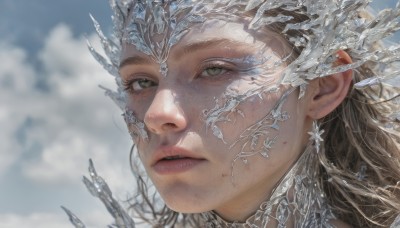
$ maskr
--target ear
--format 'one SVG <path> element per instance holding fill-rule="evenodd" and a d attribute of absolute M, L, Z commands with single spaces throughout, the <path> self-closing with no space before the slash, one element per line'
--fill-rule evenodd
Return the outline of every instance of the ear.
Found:
<path fill-rule="evenodd" d="M 352 80 L 352 69 L 344 72 L 320 78 L 315 79 L 310 83 L 312 84 L 311 101 L 308 112 L 308 116 L 314 119 L 319 119 L 327 115 L 335 109 L 344 99 L 348 93 Z M 352 63 L 352 59 L 346 52 L 341 50 L 337 52 L 338 58 L 336 64 L 339 65 L 349 64 Z"/>

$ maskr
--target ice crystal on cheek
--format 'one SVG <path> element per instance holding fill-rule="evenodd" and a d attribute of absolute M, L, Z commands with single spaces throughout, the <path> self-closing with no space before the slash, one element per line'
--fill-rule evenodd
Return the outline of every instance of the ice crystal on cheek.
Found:
<path fill-rule="evenodd" d="M 214 135 L 226 144 L 223 134 L 219 126 L 219 123 L 230 122 L 235 122 L 237 117 L 233 114 L 238 114 L 244 118 L 244 112 L 238 108 L 241 103 L 255 97 L 262 99 L 262 95 L 275 90 L 275 86 L 271 85 L 277 75 L 275 75 L 278 68 L 276 64 L 270 64 L 271 60 L 273 59 L 271 55 L 263 55 L 264 51 L 263 51 L 255 55 L 251 55 L 241 58 L 237 58 L 233 59 L 229 58 L 215 58 L 215 59 L 232 63 L 240 66 L 245 65 L 244 69 L 240 69 L 240 75 L 236 82 L 240 84 L 238 88 L 233 89 L 232 87 L 228 87 L 224 95 L 219 98 L 215 99 L 215 107 L 203 110 L 203 117 L 206 125 L 206 129 L 211 129 Z M 243 92 L 237 91 L 242 86 L 248 87 L 250 84 L 250 88 Z"/>
<path fill-rule="evenodd" d="M 260 120 L 250 126 L 243 131 L 231 146 L 231 148 L 237 145 L 241 146 L 240 152 L 236 155 L 232 163 L 232 169 L 234 166 L 235 162 L 239 159 L 246 163 L 249 156 L 253 156 L 259 153 L 262 157 L 266 158 L 269 156 L 268 153 L 272 148 L 277 138 L 279 127 L 279 123 L 285 121 L 289 118 L 288 114 L 282 110 L 282 107 L 287 98 L 295 89 L 289 89 L 283 94 L 271 111 Z M 261 147 L 259 145 L 261 141 Z M 271 138 L 271 133 L 273 134 Z"/>
<path fill-rule="evenodd" d="M 215 136 L 220 139 L 225 143 L 226 143 L 223 138 L 223 135 L 220 129 L 216 124 L 220 122 L 231 121 L 230 117 L 229 116 L 230 114 L 236 112 L 240 112 L 235 108 L 239 105 L 240 101 L 248 97 L 244 95 L 245 96 L 237 96 L 225 98 L 226 102 L 221 107 L 218 103 L 220 102 L 217 98 L 216 103 L 217 103 L 215 107 L 209 110 L 203 110 L 203 114 L 204 116 L 207 129 L 211 128 L 214 135 Z"/>
<path fill-rule="evenodd" d="M 246 63 L 249 67 L 242 71 L 236 86 L 229 86 L 224 95 L 214 100 L 216 103 L 213 108 L 203 110 L 203 117 L 207 129 L 211 129 L 214 136 L 226 144 L 230 144 L 229 147 L 231 149 L 236 146 L 240 147 L 239 151 L 232 163 L 232 182 L 234 182 L 233 175 L 234 165 L 239 158 L 244 164 L 248 164 L 248 157 L 258 154 L 265 158 L 269 157 L 269 153 L 277 139 L 277 133 L 271 134 L 271 131 L 277 131 L 279 128 L 279 122 L 285 121 L 289 118 L 288 114 L 282 110 L 282 106 L 287 97 L 294 89 L 287 92 L 277 102 L 276 106 L 274 107 L 259 120 L 246 129 L 232 143 L 225 140 L 222 128 L 227 127 L 235 122 L 240 117 L 245 118 L 246 110 L 242 110 L 241 104 L 245 102 L 253 102 L 256 98 L 263 102 L 264 96 L 268 94 L 279 92 L 279 85 L 276 84 L 279 78 L 284 63 L 287 59 L 277 59 L 277 55 L 268 48 L 264 48 L 257 55 L 244 57 L 239 59 L 226 59 L 225 61 L 237 63 Z"/>
<path fill-rule="evenodd" d="M 279 123 L 287 120 L 289 116 L 286 112 L 282 110 L 282 107 L 287 98 L 295 89 L 293 88 L 284 92 L 281 98 L 277 101 L 275 106 L 263 117 L 252 124 L 241 133 L 233 142 L 229 142 L 230 149 L 239 145 L 239 151 L 235 156 L 232 162 L 232 181 L 234 184 L 234 166 L 237 160 L 240 160 L 247 165 L 248 161 L 248 157 L 253 156 L 258 154 L 267 159 L 272 148 L 277 138 L 279 127 Z M 245 111 L 240 110 L 240 104 L 251 99 L 264 99 L 263 94 L 278 92 L 274 86 L 257 86 L 241 94 L 231 92 L 216 100 L 216 106 L 209 110 L 203 110 L 204 121 L 207 129 L 211 129 L 213 134 L 224 143 L 227 144 L 223 136 L 223 132 L 220 128 L 222 125 L 233 124 L 239 116 L 245 118 Z"/>
<path fill-rule="evenodd" d="M 145 130 L 145 126 L 144 122 L 138 120 L 133 112 L 134 111 L 128 111 L 127 109 L 123 115 L 124 119 L 128 126 L 128 129 L 133 129 L 128 133 L 130 133 L 132 138 L 136 141 L 140 138 L 139 137 L 144 140 L 147 140 L 148 138 L 148 134 L 146 128 Z"/>

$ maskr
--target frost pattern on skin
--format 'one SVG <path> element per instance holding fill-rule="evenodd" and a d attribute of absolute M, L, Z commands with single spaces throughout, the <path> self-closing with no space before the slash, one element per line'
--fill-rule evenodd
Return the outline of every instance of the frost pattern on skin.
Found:
<path fill-rule="evenodd" d="M 217 125 L 217 123 L 222 122 L 228 122 L 232 121 L 230 117 L 231 114 L 236 112 L 237 113 L 244 117 L 244 113 L 236 107 L 243 101 L 247 99 L 252 96 L 256 95 L 258 90 L 253 90 L 241 95 L 225 95 L 224 100 L 226 100 L 222 106 L 218 105 L 219 101 L 220 100 L 216 99 L 216 106 L 209 110 L 203 110 L 203 115 L 205 120 L 206 128 L 211 128 L 214 135 L 215 136 L 220 139 L 226 144 L 228 143 L 223 139 L 223 135 L 221 129 Z"/>
<path fill-rule="evenodd" d="M 268 153 L 272 147 L 275 142 L 277 135 L 270 138 L 269 135 L 271 129 L 277 131 L 279 130 L 279 122 L 285 121 L 289 118 L 289 114 L 281 109 L 283 105 L 290 93 L 292 93 L 295 89 L 292 88 L 285 92 L 277 102 L 270 112 L 260 120 L 253 124 L 243 131 L 231 146 L 231 148 L 240 143 L 242 144 L 241 148 L 241 152 L 236 155 L 233 161 L 232 166 L 238 159 L 242 160 L 247 165 L 247 158 L 254 155 L 259 154 L 265 158 L 268 158 Z M 259 143 L 263 138 L 262 147 L 259 149 L 256 148 Z"/>
<path fill-rule="evenodd" d="M 228 144 L 225 140 L 222 131 L 218 125 L 222 123 L 235 122 L 237 117 L 235 113 L 244 118 L 245 116 L 244 112 L 238 108 L 241 103 L 252 98 L 258 98 L 263 100 L 263 94 L 279 92 L 279 88 L 273 82 L 278 70 L 285 62 L 291 54 L 282 59 L 277 59 L 275 53 L 268 55 L 266 54 L 269 48 L 265 47 L 255 55 L 252 55 L 236 59 L 231 59 L 225 58 L 224 61 L 234 63 L 239 65 L 244 63 L 248 66 L 239 70 L 241 78 L 245 81 L 247 80 L 253 88 L 249 89 L 245 92 L 240 94 L 236 89 L 229 87 L 224 95 L 220 98 L 215 100 L 216 104 L 212 109 L 208 109 L 203 110 L 203 116 L 205 123 L 207 129 L 211 129 L 213 134 L 224 143 Z M 288 89 L 278 101 L 276 105 L 267 115 L 245 130 L 240 135 L 230 146 L 230 149 L 241 142 L 242 144 L 240 151 L 235 157 L 232 163 L 231 173 L 232 183 L 234 183 L 234 165 L 239 158 L 243 163 L 247 164 L 247 158 L 254 155 L 259 154 L 267 159 L 269 152 L 276 140 L 277 134 L 270 138 L 269 134 L 271 129 L 278 130 L 279 126 L 278 122 L 286 121 L 289 117 L 287 113 L 282 111 L 282 106 L 287 97 L 295 89 Z"/>
<path fill-rule="evenodd" d="M 259 208 L 255 214 L 247 219 L 244 223 L 234 222 L 227 222 L 212 211 L 201 214 L 206 222 L 206 227 L 209 228 L 215 227 L 260 228 L 266 227 L 271 221 L 276 220 L 279 228 L 284 228 L 288 227 L 288 221 L 291 220 L 295 228 L 312 227 L 335 228 L 329 222 L 335 217 L 331 209 L 326 201 L 322 190 L 317 181 L 316 173 L 314 171 L 318 164 L 314 147 L 310 143 L 299 159 L 279 183 L 272 193 L 271 197 L 261 204 Z"/>
<path fill-rule="evenodd" d="M 248 157 L 260 154 L 263 158 L 268 158 L 269 154 L 268 154 L 276 140 L 278 135 L 270 136 L 270 130 L 279 131 L 279 122 L 286 121 L 289 117 L 288 113 L 282 110 L 282 107 L 287 98 L 296 88 L 292 88 L 284 92 L 284 93 L 269 113 L 260 120 L 250 126 L 241 133 L 238 137 L 230 146 L 231 149 L 238 144 L 241 144 L 240 152 L 233 158 L 231 169 L 231 177 L 233 185 L 234 183 L 234 166 L 239 159 L 246 165 L 248 162 Z M 244 114 L 238 107 L 240 103 L 252 97 L 258 97 L 259 99 L 263 99 L 263 93 L 276 92 L 276 88 L 272 86 L 268 87 L 260 87 L 250 90 L 243 94 L 236 94 L 231 92 L 230 94 L 224 96 L 225 101 L 221 107 L 217 98 L 216 102 L 216 106 L 209 110 L 203 110 L 203 114 L 207 130 L 209 127 L 215 136 L 226 144 L 221 129 L 216 125 L 220 123 L 232 122 L 232 114 L 236 113 L 244 118 Z"/>
<path fill-rule="evenodd" d="M 229 87 L 223 96 L 219 99 L 215 99 L 216 105 L 212 109 L 203 109 L 203 118 L 207 129 L 211 129 L 214 135 L 226 144 L 222 131 L 217 125 L 217 124 L 225 122 L 236 122 L 236 117 L 232 121 L 232 114 L 236 113 L 245 118 L 244 114 L 241 110 L 237 108 L 240 103 L 252 97 L 258 96 L 262 100 L 262 94 L 264 93 L 276 91 L 276 87 L 271 85 L 269 86 L 264 86 L 272 83 L 274 74 L 276 69 L 283 64 L 283 61 L 276 61 L 269 65 L 269 63 L 273 61 L 272 55 L 265 56 L 265 50 L 253 55 L 251 55 L 240 58 L 214 58 L 210 60 L 219 60 L 232 63 L 237 65 L 239 69 L 237 70 L 240 75 L 240 78 L 245 81 L 249 81 L 254 88 L 247 91 L 241 94 L 235 89 Z"/>
<path fill-rule="evenodd" d="M 145 130 L 145 125 L 143 121 L 138 120 L 133 112 L 134 111 L 126 110 L 124 114 L 123 115 L 124 119 L 128 126 L 129 132 L 132 138 L 137 142 L 138 138 L 139 137 L 143 139 L 144 140 L 148 140 L 148 134 L 146 128 Z M 133 127 L 133 130 L 129 130 L 132 129 Z"/>
<path fill-rule="evenodd" d="M 84 176 L 83 181 L 89 191 L 93 196 L 98 198 L 102 201 L 105 206 L 107 210 L 113 217 L 116 223 L 108 227 L 129 228 L 135 228 L 135 223 L 133 220 L 118 202 L 118 201 L 113 198 L 111 191 L 108 185 L 101 176 L 98 176 L 93 164 L 92 160 L 89 160 L 89 173 L 91 180 L 90 180 Z M 66 208 L 62 207 L 69 217 L 72 224 L 77 228 L 85 228 L 85 226 L 78 217 L 77 217 L 70 211 Z"/>
<path fill-rule="evenodd" d="M 257 96 L 262 99 L 263 88 L 258 88 L 247 91 L 245 94 L 236 94 L 231 92 L 226 94 L 222 97 L 223 104 L 220 106 L 220 100 L 216 98 L 216 106 L 208 111 L 207 109 L 203 110 L 203 115 L 205 122 L 207 128 L 211 128 L 215 136 L 220 139 L 226 144 L 225 140 L 223 139 L 223 135 L 220 129 L 216 124 L 223 122 L 232 122 L 231 114 L 237 113 L 244 118 L 244 113 L 239 109 L 237 109 L 240 103 L 252 97 Z"/>

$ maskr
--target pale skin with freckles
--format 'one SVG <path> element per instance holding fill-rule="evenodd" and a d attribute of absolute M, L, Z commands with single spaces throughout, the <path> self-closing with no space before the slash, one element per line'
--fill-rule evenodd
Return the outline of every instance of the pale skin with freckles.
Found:
<path fill-rule="evenodd" d="M 298 158 L 306 145 L 313 120 L 322 118 L 335 109 L 345 97 L 351 83 L 352 72 L 350 71 L 311 81 L 304 97 L 298 100 L 298 91 L 292 93 L 285 102 L 282 109 L 290 115 L 289 119 L 280 123 L 279 130 L 271 129 L 270 134 L 278 137 L 267 159 L 257 155 L 248 158 L 248 165 L 237 161 L 233 169 L 235 180 L 232 184 L 231 171 L 232 161 L 240 151 L 242 145 L 230 146 L 244 130 L 268 114 L 282 95 L 290 87 L 281 85 L 279 92 L 262 94 L 263 99 L 256 97 L 244 101 L 237 107 L 244 113 L 245 117 L 235 114 L 233 118 L 236 122 L 225 122 L 218 124 L 223 133 L 226 144 L 211 133 L 210 129 L 206 129 L 202 113 L 205 109 L 209 110 L 216 105 L 215 97 L 222 99 L 227 89 L 234 88 L 239 93 L 243 93 L 256 86 L 238 72 L 247 66 L 235 66 L 231 63 L 218 60 L 214 63 L 214 58 L 239 58 L 256 54 L 262 47 L 274 44 L 272 37 L 267 37 L 268 42 L 258 40 L 257 35 L 245 30 L 243 24 L 230 22 L 219 23 L 215 22 L 203 25 L 201 34 L 196 32 L 198 28 L 191 31 L 171 49 L 168 60 L 168 77 L 160 76 L 158 64 L 129 44 L 124 44 L 122 60 L 132 59 L 121 66 L 120 73 L 122 78 L 134 91 L 128 95 L 128 108 L 135 112 L 137 118 L 145 122 L 150 138 L 146 141 L 138 140 L 138 148 L 140 157 L 147 172 L 166 204 L 173 210 L 185 213 L 196 213 L 213 210 L 228 221 L 244 221 L 258 209 L 260 203 L 268 199 L 274 187 Z M 155 171 L 152 163 L 155 151 L 162 146 L 175 146 L 190 151 L 204 161 L 187 171 L 169 175 L 161 175 Z M 278 68 L 274 74 L 268 76 L 267 83 L 277 82 L 284 68 Z M 340 64 L 352 63 L 350 57 L 344 51 L 339 51 Z M 194 47 L 198 44 L 217 39 L 226 40 L 216 44 L 209 43 L 205 46 L 188 51 L 188 47 Z M 280 58 L 275 52 L 265 50 L 264 54 L 276 59 Z M 339 221 L 331 221 L 338 227 L 348 227 Z"/>

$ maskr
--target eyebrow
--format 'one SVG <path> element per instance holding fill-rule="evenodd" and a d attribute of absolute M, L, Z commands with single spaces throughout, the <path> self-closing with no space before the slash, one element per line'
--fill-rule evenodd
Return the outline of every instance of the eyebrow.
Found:
<path fill-rule="evenodd" d="M 125 59 L 120 63 L 119 68 L 120 69 L 125 66 L 128 65 L 142 65 L 151 64 L 151 60 L 149 58 L 138 56 L 132 56 Z"/>
<path fill-rule="evenodd" d="M 223 38 L 219 38 L 217 39 L 213 39 L 202 41 L 190 43 L 186 45 L 180 49 L 175 53 L 174 52 L 174 57 L 177 59 L 181 59 L 184 55 L 202 50 L 220 46 L 223 44 L 227 45 L 234 45 L 235 47 L 240 46 L 247 46 L 248 48 L 249 44 L 247 43 L 241 42 Z M 119 68 L 120 69 L 125 66 L 128 65 L 141 65 L 152 64 L 152 62 L 149 58 L 138 56 L 132 56 L 125 59 L 120 63 Z"/>
<path fill-rule="evenodd" d="M 181 58 L 186 54 L 192 53 L 198 51 L 211 48 L 220 46 L 224 44 L 227 45 L 234 45 L 234 47 L 241 46 L 248 46 L 249 44 L 229 39 L 221 38 L 217 38 L 219 39 L 213 39 L 202 41 L 187 44 L 182 49 L 178 50 L 174 56 L 177 60 Z"/>

